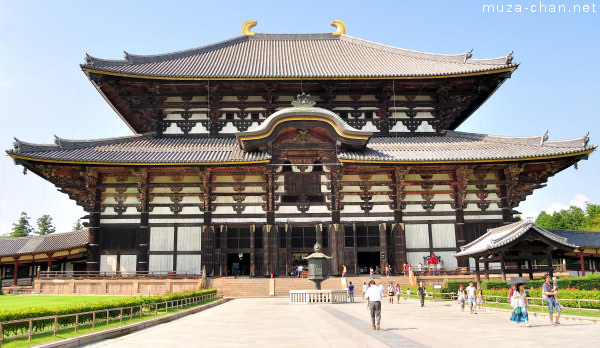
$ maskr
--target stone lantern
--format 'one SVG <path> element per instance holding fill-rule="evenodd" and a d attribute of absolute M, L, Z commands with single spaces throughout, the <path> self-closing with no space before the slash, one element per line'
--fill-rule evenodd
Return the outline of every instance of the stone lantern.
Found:
<path fill-rule="evenodd" d="M 321 251 L 321 247 L 319 243 L 314 244 L 314 252 L 304 259 L 308 260 L 308 264 L 309 272 L 308 279 L 315 282 L 315 290 L 321 290 L 321 282 L 327 278 L 327 273 L 326 266 L 327 268 L 326 260 L 332 258 L 320 252 Z"/>

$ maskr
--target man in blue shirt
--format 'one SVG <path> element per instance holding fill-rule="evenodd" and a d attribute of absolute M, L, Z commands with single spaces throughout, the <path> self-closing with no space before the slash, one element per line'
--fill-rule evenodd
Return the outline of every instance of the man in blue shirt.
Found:
<path fill-rule="evenodd" d="M 348 294 L 349 296 L 350 302 L 354 302 L 354 284 L 353 286 L 352 282 L 349 282 L 348 290 Z"/>

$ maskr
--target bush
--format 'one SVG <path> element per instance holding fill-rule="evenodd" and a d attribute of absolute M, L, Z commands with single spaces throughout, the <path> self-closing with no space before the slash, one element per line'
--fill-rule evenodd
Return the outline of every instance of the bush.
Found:
<path fill-rule="evenodd" d="M 600 275 L 593 273 L 595 274 L 590 274 L 585 277 L 572 277 L 560 278 L 558 281 L 559 288 L 564 289 L 571 288 L 581 290 L 600 290 Z M 507 281 L 487 280 L 482 281 L 482 289 L 509 289 L 511 285 L 507 285 Z M 544 279 L 537 279 L 526 282 L 526 287 L 528 288 L 532 287 L 540 289 L 545 281 Z"/>
<path fill-rule="evenodd" d="M 122 298 L 105 301 L 90 303 L 80 303 L 53 308 L 49 308 L 31 307 L 23 309 L 9 310 L 0 310 L 0 322 L 41 317 L 88 312 L 123 307 L 133 307 L 133 313 L 127 308 L 122 311 L 124 316 L 139 315 L 139 305 L 156 303 L 216 293 L 216 288 L 196 291 L 189 291 L 178 293 L 169 293 L 164 295 L 144 297 Z M 12 335 L 28 332 L 28 322 L 23 322 L 12 324 L 4 324 L 3 331 Z M 33 332 L 51 329 L 54 324 L 54 319 L 40 320 L 33 322 Z M 75 322 L 75 316 L 58 318 L 58 324 L 59 328 L 74 326 Z M 79 325 L 91 323 L 93 318 L 93 314 L 79 315 Z M 96 320 L 106 319 L 107 312 L 96 313 Z M 116 317 L 120 314 L 120 310 L 109 311 L 110 317 Z M 158 307 L 164 309 L 164 304 Z"/>
<path fill-rule="evenodd" d="M 443 290 L 445 291 L 443 292 L 448 292 L 457 293 L 460 284 L 463 284 L 465 288 L 469 285 L 469 280 L 452 281 L 450 280 L 446 282 L 446 286 Z M 473 282 L 475 283 L 474 279 Z"/>

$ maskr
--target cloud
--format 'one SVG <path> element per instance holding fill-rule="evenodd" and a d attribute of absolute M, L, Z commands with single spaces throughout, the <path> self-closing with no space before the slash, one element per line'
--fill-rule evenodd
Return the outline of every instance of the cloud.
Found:
<path fill-rule="evenodd" d="M 546 213 L 552 214 L 561 210 L 565 210 L 570 208 L 570 206 L 575 206 L 584 209 L 586 208 L 587 203 L 590 200 L 586 196 L 578 192 L 574 197 L 574 198 L 570 200 L 568 205 L 560 202 L 555 202 L 546 209 Z"/>

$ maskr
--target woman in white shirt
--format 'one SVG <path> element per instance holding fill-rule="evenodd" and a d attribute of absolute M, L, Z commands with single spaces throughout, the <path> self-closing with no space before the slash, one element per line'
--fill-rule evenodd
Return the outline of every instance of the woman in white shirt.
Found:
<path fill-rule="evenodd" d="M 510 320 L 516 322 L 519 327 L 521 323 L 525 323 L 528 328 L 529 326 L 527 308 L 528 310 L 528 303 L 525 290 L 524 289 L 524 284 L 518 284 L 517 289 L 514 293 L 511 301 L 513 305 L 514 309 L 510 318 Z"/>

